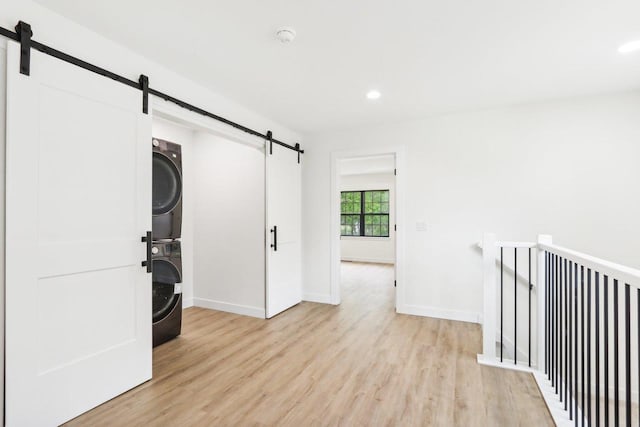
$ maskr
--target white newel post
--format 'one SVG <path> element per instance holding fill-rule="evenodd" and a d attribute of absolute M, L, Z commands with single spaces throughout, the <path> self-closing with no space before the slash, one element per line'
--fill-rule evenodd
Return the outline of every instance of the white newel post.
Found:
<path fill-rule="evenodd" d="M 489 233 L 485 233 L 483 237 L 482 247 L 483 253 L 483 304 L 484 308 L 483 315 L 483 353 L 482 358 L 486 360 L 495 360 L 496 354 L 496 320 L 497 316 L 496 307 L 496 257 L 497 251 L 495 234 Z"/>
<path fill-rule="evenodd" d="M 544 372 L 546 368 L 545 363 L 545 315 L 544 317 L 546 290 L 545 261 L 545 251 L 538 246 L 537 251 L 537 270 L 536 279 L 537 307 L 536 316 L 537 314 L 537 346 L 538 350 L 537 361 L 537 367 L 539 371 Z M 552 245 L 552 235 L 539 235 L 537 241 L 538 245 L 543 244 Z"/>

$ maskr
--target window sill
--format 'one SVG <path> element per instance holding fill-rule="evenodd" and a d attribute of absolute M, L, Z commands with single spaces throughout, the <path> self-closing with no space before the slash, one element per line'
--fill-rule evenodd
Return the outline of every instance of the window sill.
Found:
<path fill-rule="evenodd" d="M 387 241 L 391 240 L 391 236 L 385 237 L 364 236 L 340 236 L 341 241 L 342 240 L 356 240 L 377 241 Z"/>

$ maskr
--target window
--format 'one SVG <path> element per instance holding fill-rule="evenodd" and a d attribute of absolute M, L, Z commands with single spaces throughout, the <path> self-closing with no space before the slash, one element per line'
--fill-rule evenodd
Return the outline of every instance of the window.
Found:
<path fill-rule="evenodd" d="M 341 236 L 389 237 L 389 190 L 376 190 L 374 191 L 347 191 L 341 192 Z"/>

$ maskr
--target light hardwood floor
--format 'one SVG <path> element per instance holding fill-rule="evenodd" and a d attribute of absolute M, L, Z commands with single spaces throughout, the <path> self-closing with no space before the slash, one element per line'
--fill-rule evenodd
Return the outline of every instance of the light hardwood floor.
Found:
<path fill-rule="evenodd" d="M 553 424 L 533 379 L 529 374 L 478 366 L 475 358 L 482 345 L 479 325 L 394 314 L 393 268 L 387 265 L 343 263 L 342 305 L 334 306 L 304 302 L 268 321 L 192 307 L 184 312 L 183 336 L 154 349 L 154 379 L 69 422 L 73 426 L 141 425 L 150 426 L 241 426 L 264 425 L 313 426 L 317 425 L 376 426 L 544 426 Z"/>

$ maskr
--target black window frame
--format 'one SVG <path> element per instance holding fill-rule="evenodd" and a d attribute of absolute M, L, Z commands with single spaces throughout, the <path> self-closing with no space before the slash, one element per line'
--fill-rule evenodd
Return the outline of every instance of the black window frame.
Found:
<path fill-rule="evenodd" d="M 365 213 L 365 193 L 386 192 L 388 196 L 386 202 L 389 206 L 390 211 L 390 189 L 380 189 L 376 190 L 350 190 L 341 191 L 341 212 L 340 214 L 341 218 L 340 222 L 341 228 L 341 237 L 361 237 L 384 238 L 390 237 L 390 233 L 391 225 L 389 219 L 389 212 L 383 213 Z M 387 217 L 386 223 L 387 227 L 387 234 L 371 235 L 372 234 L 366 235 L 366 217 Z M 345 193 L 359 193 L 360 197 L 360 209 L 359 213 L 354 212 L 342 213 L 342 195 Z M 346 217 L 359 217 L 359 234 L 342 234 L 343 218 Z M 380 220 L 380 229 L 384 225 Z"/>

